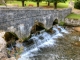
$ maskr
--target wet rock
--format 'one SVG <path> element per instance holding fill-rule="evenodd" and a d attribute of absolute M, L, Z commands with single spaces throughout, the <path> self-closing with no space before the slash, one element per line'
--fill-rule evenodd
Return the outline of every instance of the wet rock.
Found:
<path fill-rule="evenodd" d="M 3 60 L 1 59 L 5 60 L 3 58 L 6 58 L 7 57 L 6 48 L 6 42 L 3 38 L 3 34 L 4 36 L 5 32 L 0 32 L 0 60 Z"/>
<path fill-rule="evenodd" d="M 13 32 L 7 32 L 4 34 L 4 38 L 7 43 L 7 47 L 15 46 L 17 39 L 18 41 L 18 36 Z"/>
<path fill-rule="evenodd" d="M 58 29 L 61 33 L 61 29 L 59 28 Z"/>
<path fill-rule="evenodd" d="M 45 32 L 47 32 L 51 34 L 54 34 L 56 31 L 51 28 L 50 29 Z"/>
<path fill-rule="evenodd" d="M 44 38 L 45 37 L 39 36 L 39 39 L 43 40 Z"/>
<path fill-rule="evenodd" d="M 33 44 L 34 44 L 34 40 L 32 39 L 28 39 L 30 40 L 26 40 L 22 43 L 24 43 L 24 45 L 29 46 Z"/>

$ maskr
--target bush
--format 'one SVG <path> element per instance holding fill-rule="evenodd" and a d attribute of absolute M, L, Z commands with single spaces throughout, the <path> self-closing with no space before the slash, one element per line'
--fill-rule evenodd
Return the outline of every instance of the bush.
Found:
<path fill-rule="evenodd" d="M 74 7 L 75 8 L 80 9 L 80 0 L 79 0 L 75 2 Z"/>

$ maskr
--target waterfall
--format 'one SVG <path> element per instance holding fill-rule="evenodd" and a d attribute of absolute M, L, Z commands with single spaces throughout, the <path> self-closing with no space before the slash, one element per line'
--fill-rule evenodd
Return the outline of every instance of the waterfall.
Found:
<path fill-rule="evenodd" d="M 68 33 L 68 31 L 67 31 L 63 28 L 62 27 L 57 25 L 58 26 L 53 26 L 53 32 L 54 30 L 57 31 L 53 34 L 52 35 L 48 33 L 43 30 L 42 32 L 41 30 L 39 35 L 35 35 L 35 34 L 28 40 L 33 40 L 34 43 L 32 45 L 28 46 L 25 47 L 25 51 L 20 55 L 21 57 L 17 60 L 25 60 L 29 58 L 29 57 L 33 57 L 35 54 L 36 53 L 37 55 L 38 51 L 41 51 L 40 48 L 48 47 L 53 46 L 56 44 L 57 43 L 55 43 L 57 38 L 59 37 L 63 37 L 63 33 Z"/>

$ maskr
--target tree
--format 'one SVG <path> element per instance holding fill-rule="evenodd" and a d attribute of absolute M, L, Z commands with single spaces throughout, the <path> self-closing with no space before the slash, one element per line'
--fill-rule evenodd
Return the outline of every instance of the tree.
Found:
<path fill-rule="evenodd" d="M 50 3 L 54 1 L 52 0 L 46 0 L 47 3 L 48 1 L 48 6 L 50 6 Z"/>
<path fill-rule="evenodd" d="M 76 0 L 78 1 L 75 1 L 74 8 L 79 9 L 80 9 L 80 0 Z"/>
<path fill-rule="evenodd" d="M 18 0 L 16 1 L 21 1 L 22 3 L 22 7 L 26 6 L 25 5 L 24 2 L 28 0 Z"/>
<path fill-rule="evenodd" d="M 4 4 L 7 8 L 6 2 L 5 4 L 5 0 L 0 0 L 0 4 Z"/>
<path fill-rule="evenodd" d="M 43 0 L 32 0 L 32 1 L 37 3 L 37 7 L 39 7 L 39 3 Z"/>
<path fill-rule="evenodd" d="M 54 4 L 54 9 L 57 9 L 57 3 L 62 2 L 68 1 L 66 0 L 53 0 Z"/>

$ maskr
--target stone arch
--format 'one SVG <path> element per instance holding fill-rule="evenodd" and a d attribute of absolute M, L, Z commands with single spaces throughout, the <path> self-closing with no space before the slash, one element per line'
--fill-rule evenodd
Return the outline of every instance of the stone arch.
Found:
<path fill-rule="evenodd" d="M 58 19 L 56 19 L 54 20 L 52 25 L 58 24 Z"/>
<path fill-rule="evenodd" d="M 36 21 L 35 22 L 33 26 L 32 26 L 30 34 L 34 34 L 44 29 L 45 29 L 44 24 L 40 22 Z"/>

